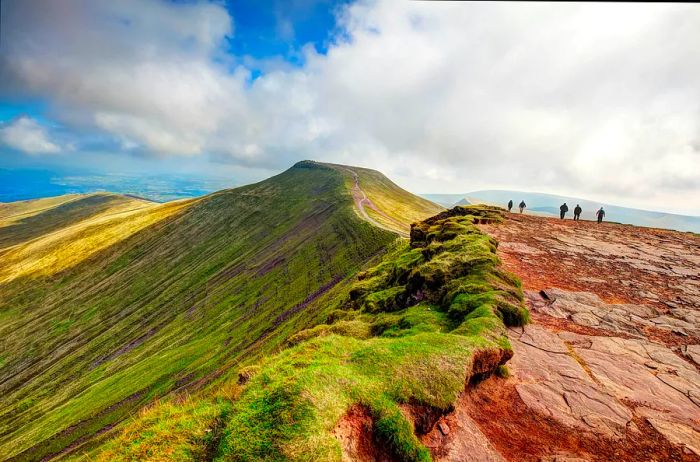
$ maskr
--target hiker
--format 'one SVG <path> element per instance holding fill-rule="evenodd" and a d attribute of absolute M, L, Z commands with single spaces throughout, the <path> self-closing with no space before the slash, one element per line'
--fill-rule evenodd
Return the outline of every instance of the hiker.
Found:
<path fill-rule="evenodd" d="M 574 210 L 574 220 L 576 221 L 580 221 L 580 216 L 582 212 L 582 209 L 579 204 L 577 204 Z"/>
<path fill-rule="evenodd" d="M 509 212 L 511 212 L 511 210 L 513 206 L 513 201 L 511 200 L 510 199 L 507 205 L 508 211 Z"/>
<path fill-rule="evenodd" d="M 560 219 L 564 220 L 565 215 L 568 211 L 569 210 L 567 205 L 568 204 L 564 203 L 560 206 Z"/>
<path fill-rule="evenodd" d="M 600 223 L 602 222 L 604 215 L 605 217 L 605 212 L 603 209 L 603 207 L 601 207 L 596 213 L 597 218 L 597 222 Z"/>
<path fill-rule="evenodd" d="M 522 200 L 519 205 L 519 210 L 521 215 L 526 207 L 526 203 Z"/>

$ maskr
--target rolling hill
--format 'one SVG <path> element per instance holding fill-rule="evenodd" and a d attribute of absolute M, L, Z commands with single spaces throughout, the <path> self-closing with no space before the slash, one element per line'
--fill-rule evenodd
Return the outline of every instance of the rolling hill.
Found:
<path fill-rule="evenodd" d="M 400 190 L 379 172 L 305 161 L 263 182 L 194 199 L 159 204 L 132 197 L 111 194 L 77 195 L 0 205 L 0 452 L 8 460 L 34 460 L 62 456 L 110 435 L 113 427 L 143 405 L 176 390 L 192 392 L 237 371 L 240 366 L 275 350 L 291 335 L 322 320 L 356 272 L 392 245 L 412 220 L 434 214 L 440 207 Z M 409 199 L 410 209 L 384 208 Z M 365 201 L 353 200 L 360 192 Z"/>

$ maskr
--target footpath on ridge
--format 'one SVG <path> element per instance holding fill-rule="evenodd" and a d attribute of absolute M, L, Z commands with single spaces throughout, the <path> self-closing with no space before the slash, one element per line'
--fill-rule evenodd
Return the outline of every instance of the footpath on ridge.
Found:
<path fill-rule="evenodd" d="M 397 231 L 405 226 L 404 225 L 388 215 L 376 206 L 368 197 L 364 190 L 361 189 L 359 175 L 353 170 L 346 168 L 345 170 L 352 175 L 354 183 L 351 192 L 356 207 L 361 217 L 375 226 L 384 229 L 397 233 L 403 237 L 410 237 L 407 231 Z M 369 215 L 365 207 L 370 209 L 392 223 L 396 225 L 396 228 L 389 228 L 378 222 Z"/>

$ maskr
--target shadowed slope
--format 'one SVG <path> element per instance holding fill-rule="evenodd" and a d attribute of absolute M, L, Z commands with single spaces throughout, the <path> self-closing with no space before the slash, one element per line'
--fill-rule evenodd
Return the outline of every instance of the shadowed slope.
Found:
<path fill-rule="evenodd" d="M 239 361 L 274 349 L 289 335 L 320 320 L 318 306 L 331 306 L 339 287 L 369 259 L 397 237 L 360 219 L 353 210 L 351 195 L 338 171 L 321 165 L 300 163 L 282 174 L 259 183 L 206 196 L 198 200 L 148 206 L 149 213 L 159 213 L 169 207 L 178 208 L 133 232 L 102 222 L 75 233 L 60 229 L 48 235 L 56 241 L 51 254 L 88 235 L 107 243 L 96 250 L 89 248 L 73 252 L 85 256 L 55 270 L 23 272 L 0 285 L 0 455 L 19 460 L 36 460 L 74 446 L 115 424 L 144 402 L 171 390 L 197 387 L 218 377 Z M 129 218 L 118 223 L 133 223 Z"/>

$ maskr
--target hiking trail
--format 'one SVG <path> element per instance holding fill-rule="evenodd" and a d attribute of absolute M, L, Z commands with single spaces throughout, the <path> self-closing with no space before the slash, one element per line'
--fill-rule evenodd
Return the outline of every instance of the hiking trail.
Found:
<path fill-rule="evenodd" d="M 359 182 L 359 175 L 354 171 L 350 169 L 346 169 L 353 177 L 354 183 L 351 192 L 357 208 L 362 218 L 375 226 L 398 234 L 402 237 L 408 238 L 410 234 L 406 231 L 400 231 L 389 227 L 378 222 L 370 216 L 365 209 L 366 206 L 384 218 L 398 225 L 399 228 L 404 228 L 405 225 L 393 218 L 389 216 L 377 207 L 367 196 L 364 190 L 361 189 Z"/>

